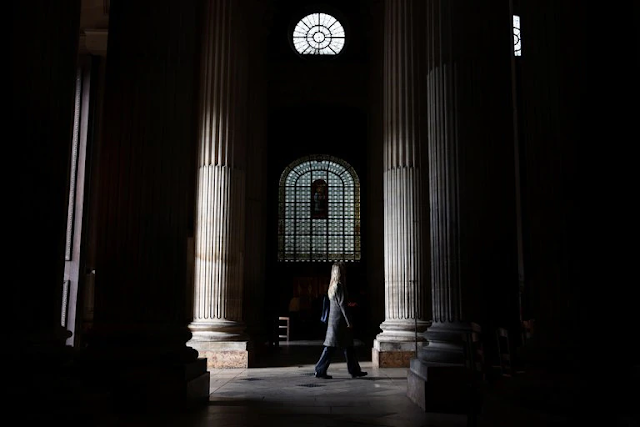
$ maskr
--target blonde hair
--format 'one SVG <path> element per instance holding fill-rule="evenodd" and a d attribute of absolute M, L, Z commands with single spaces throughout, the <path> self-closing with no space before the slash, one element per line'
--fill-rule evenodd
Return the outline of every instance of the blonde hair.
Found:
<path fill-rule="evenodd" d="M 340 283 L 345 284 L 346 275 L 345 272 L 345 266 L 344 262 L 335 262 L 332 266 L 330 282 L 328 290 L 328 295 L 331 299 L 335 294 L 337 288 L 337 284 Z"/>

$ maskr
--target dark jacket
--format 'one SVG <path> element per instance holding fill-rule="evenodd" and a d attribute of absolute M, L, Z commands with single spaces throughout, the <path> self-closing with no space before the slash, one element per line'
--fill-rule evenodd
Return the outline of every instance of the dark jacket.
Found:
<path fill-rule="evenodd" d="M 353 346 L 353 338 L 352 329 L 346 327 L 353 325 L 353 321 L 347 303 L 348 296 L 346 290 L 342 284 L 338 282 L 335 294 L 330 299 L 330 311 L 327 325 L 327 329 L 325 339 L 323 345 L 329 347 L 346 347 Z"/>

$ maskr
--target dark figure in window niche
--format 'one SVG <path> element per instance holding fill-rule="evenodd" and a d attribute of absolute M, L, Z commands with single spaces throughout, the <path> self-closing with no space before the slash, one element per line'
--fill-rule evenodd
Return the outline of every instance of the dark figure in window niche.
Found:
<path fill-rule="evenodd" d="M 326 200 L 325 187 L 319 184 L 315 189 L 313 196 L 314 206 L 314 214 L 318 215 L 322 215 L 325 211 L 326 207 Z"/>
<path fill-rule="evenodd" d="M 337 262 L 332 265 L 331 276 L 328 291 L 330 306 L 323 351 L 315 367 L 315 377 L 320 378 L 329 379 L 333 378 L 327 373 L 334 351 L 339 347 L 343 350 L 346 361 L 349 374 L 354 378 L 366 376 L 367 372 L 362 371 L 355 354 L 353 335 L 353 322 L 351 314 L 349 313 L 348 298 L 346 283 L 345 264 L 342 262 Z"/>
<path fill-rule="evenodd" d="M 313 181 L 311 188 L 311 215 L 313 219 L 326 219 L 328 215 L 327 192 L 327 182 L 321 179 Z"/>

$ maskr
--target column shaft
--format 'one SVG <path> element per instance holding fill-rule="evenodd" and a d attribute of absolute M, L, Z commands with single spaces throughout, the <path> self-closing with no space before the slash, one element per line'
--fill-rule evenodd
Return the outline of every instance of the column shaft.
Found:
<path fill-rule="evenodd" d="M 61 326 L 67 211 L 69 196 L 69 178 L 74 110 L 74 93 L 79 36 L 80 0 L 65 2 L 12 2 L 11 9 L 10 57 L 7 61 L 11 68 L 9 133 L 13 134 L 4 157 L 10 165 L 5 179 L 8 185 L 7 208 L 11 206 L 8 247 L 11 258 L 5 270 L 8 276 L 6 297 L 9 323 L 4 335 L 7 348 L 10 394 L 8 408 L 18 408 L 31 401 L 44 382 L 51 385 L 52 396 L 30 411 L 52 419 L 57 413 L 69 409 L 69 403 L 62 401 L 71 395 L 75 399 L 76 385 L 66 382 L 68 367 L 73 355 L 71 347 L 65 346 L 65 341 L 72 333 Z M 13 399 L 18 399 L 20 406 L 14 406 Z M 47 367 L 44 371 L 37 368 L 43 365 Z"/>
<path fill-rule="evenodd" d="M 415 14 L 420 8 L 420 1 L 386 1 L 385 8 L 384 71 L 384 125 L 383 158 L 385 277 L 385 320 L 380 326 L 383 332 L 375 338 L 373 352 L 373 362 L 381 367 L 408 366 L 409 360 L 424 342 L 423 333 L 427 326 L 425 311 L 429 289 L 428 248 L 428 221 L 425 192 L 426 162 L 422 160 L 424 138 L 423 103 L 420 80 L 422 38 L 414 22 Z"/>
<path fill-rule="evenodd" d="M 428 8 L 427 89 L 429 132 L 430 196 L 432 236 L 431 243 L 433 311 L 433 326 L 427 334 L 431 355 L 435 356 L 438 341 L 437 331 L 444 331 L 444 341 L 451 345 L 447 330 L 459 336 L 458 330 L 465 331 L 470 321 L 478 323 L 488 331 L 497 326 L 510 326 L 517 318 L 517 263 L 514 160 L 511 91 L 511 21 L 508 6 L 473 6 L 455 2 L 446 3 L 430 2 Z M 451 363 L 461 363 L 461 347 L 458 356 L 449 353 Z"/>
<path fill-rule="evenodd" d="M 419 351 L 419 358 L 412 360 L 409 378 L 409 396 L 422 407 L 437 411 L 464 405 L 465 357 L 464 336 L 470 332 L 471 322 L 479 324 L 485 333 L 485 343 L 490 343 L 497 326 L 510 327 L 518 318 L 518 292 L 513 129 L 511 90 L 512 22 L 508 3 L 476 3 L 434 0 L 426 2 L 425 28 L 427 33 L 426 84 L 428 127 L 430 217 L 431 231 L 431 275 L 433 323 L 425 334 L 429 344 Z M 428 392 L 438 389 L 437 378 L 451 385 L 460 382 L 449 395 Z"/>
<path fill-rule="evenodd" d="M 582 231 L 577 220 L 581 214 L 577 206 L 579 182 L 578 173 L 578 148 L 583 144 L 584 104 L 590 85 L 585 74 L 579 71 L 587 67 L 586 12 L 571 6 L 549 2 L 541 10 L 525 1 L 521 12 L 526 16 L 528 47 L 518 69 L 521 73 L 520 86 L 523 157 L 523 181 L 528 184 L 524 189 L 523 227 L 525 234 L 525 265 L 526 269 L 524 319 L 535 319 L 535 333 L 532 340 L 526 343 L 526 357 L 530 363 L 545 365 L 576 363 L 583 358 L 583 343 L 594 333 L 583 325 L 592 316 L 585 298 L 587 294 L 579 278 L 581 257 L 579 239 Z M 574 46 L 569 52 L 558 45 L 567 42 Z M 604 301 L 606 292 L 597 292 L 597 301 Z"/>
<path fill-rule="evenodd" d="M 97 376 L 109 388 L 118 389 L 119 403 L 174 407 L 204 401 L 208 395 L 209 376 L 204 359 L 198 359 L 196 351 L 184 345 L 192 335 L 187 327 L 186 290 L 189 226 L 192 219 L 196 144 L 197 136 L 194 124 L 197 85 L 193 78 L 197 71 L 197 38 L 199 9 L 192 4 L 162 0 L 134 2 L 120 1 L 110 3 L 108 57 L 106 68 L 103 128 L 104 132 L 97 165 L 99 180 L 97 189 L 94 324 L 87 336 L 88 350 L 85 357 L 89 369 L 99 365 Z"/>
<path fill-rule="evenodd" d="M 250 0 L 249 26 L 255 36 L 249 45 L 248 80 L 247 86 L 248 96 L 248 125 L 249 131 L 247 135 L 246 216 L 244 278 L 243 317 L 247 327 L 246 331 L 254 342 L 263 343 L 269 340 L 273 328 L 271 323 L 264 320 L 276 318 L 270 311 L 276 309 L 270 307 L 266 301 L 266 273 L 267 207 L 267 195 L 269 194 L 267 186 L 267 74 L 266 65 L 268 32 L 267 31 L 269 5 L 260 0 Z M 252 359 L 250 352 L 250 365 Z"/>
<path fill-rule="evenodd" d="M 243 299 L 245 231 L 246 146 L 246 117 L 247 113 L 246 68 L 248 53 L 244 28 L 245 18 L 241 2 L 228 0 L 208 0 L 205 7 L 201 59 L 201 75 L 197 207 L 195 230 L 194 318 L 190 326 L 193 336 L 190 345 L 198 350 L 201 356 L 207 357 L 209 367 L 239 367 L 248 365 L 248 345 L 242 311 Z"/>

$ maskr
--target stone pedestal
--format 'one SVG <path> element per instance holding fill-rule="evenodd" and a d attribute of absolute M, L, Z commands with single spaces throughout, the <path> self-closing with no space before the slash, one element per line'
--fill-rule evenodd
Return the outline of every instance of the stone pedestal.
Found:
<path fill-rule="evenodd" d="M 253 361 L 253 344 L 248 341 L 220 341 L 222 342 L 203 340 L 191 340 L 186 344 L 198 351 L 199 357 L 206 359 L 206 364 L 208 369 L 213 368 L 249 368 Z"/>
<path fill-rule="evenodd" d="M 210 375 L 207 371 L 206 359 L 201 358 L 190 362 L 159 364 L 150 359 L 140 366 L 131 366 L 121 369 L 113 380 L 111 388 L 115 406 L 122 409 L 132 408 L 138 411 L 142 409 L 162 407 L 169 410 L 179 410 L 191 408 L 208 403 L 210 383 Z"/>
<path fill-rule="evenodd" d="M 428 364 L 418 359 L 412 359 L 410 369 L 407 374 L 407 396 L 425 411 L 443 413 L 468 413 L 474 403 L 475 393 L 472 386 L 473 380 L 472 372 L 464 366 L 454 366 L 446 364 Z"/>
<path fill-rule="evenodd" d="M 411 359 L 416 357 L 416 342 L 402 342 L 394 341 L 384 342 L 377 339 L 373 341 L 372 356 L 372 365 L 381 368 L 409 367 Z M 424 346 L 425 342 L 422 341 L 418 343 L 418 350 Z"/>

